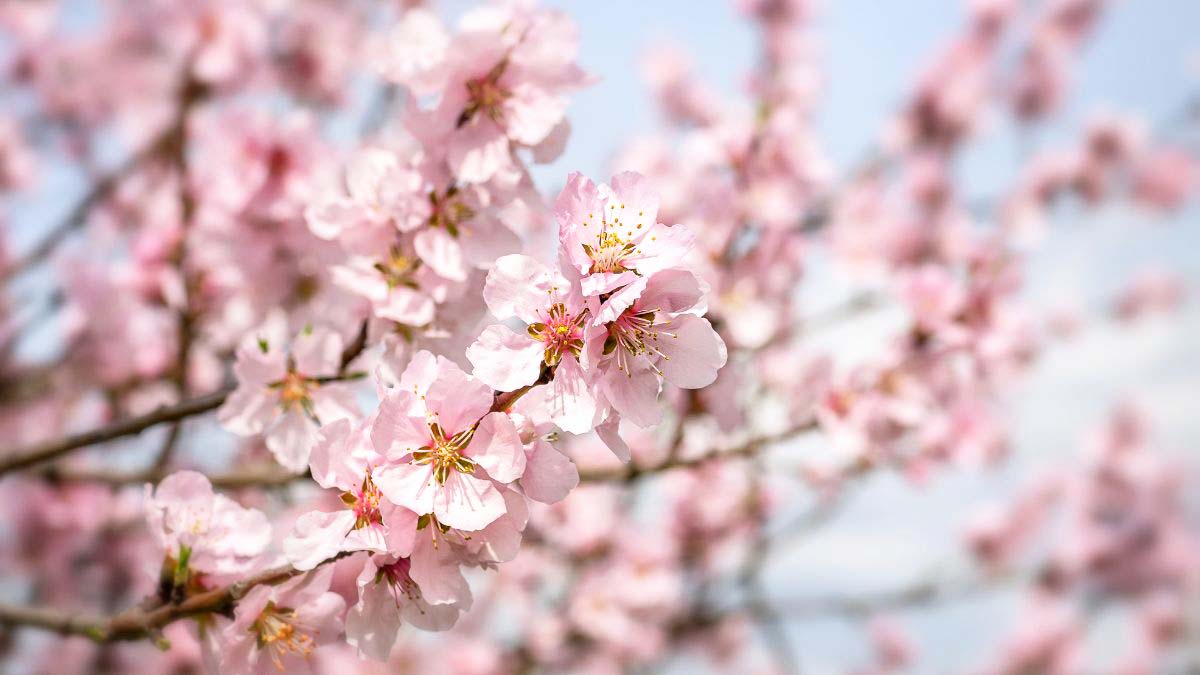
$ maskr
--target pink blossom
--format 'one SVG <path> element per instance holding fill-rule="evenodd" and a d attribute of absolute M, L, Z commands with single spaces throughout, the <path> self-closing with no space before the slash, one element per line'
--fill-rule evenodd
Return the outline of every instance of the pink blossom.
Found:
<path fill-rule="evenodd" d="M 285 554 L 297 569 L 308 570 L 341 552 L 364 550 L 406 557 L 411 553 L 417 518 L 415 514 L 384 499 L 372 478 L 372 470 L 383 462 L 370 443 L 369 428 L 364 425 L 352 426 L 348 420 L 343 419 L 324 426 L 310 456 L 310 466 L 314 480 L 324 488 L 339 490 L 339 500 L 347 507 L 337 512 L 312 511 L 301 516 L 297 521 L 292 534 L 284 543 Z"/>
<path fill-rule="evenodd" d="M 290 672 L 308 672 L 308 661 L 315 648 L 338 639 L 341 633 L 346 603 L 340 595 L 329 591 L 334 569 L 327 565 L 277 586 L 261 585 L 254 587 L 237 603 L 232 620 L 219 627 L 211 642 L 205 642 L 206 661 L 216 664 L 222 674 L 268 673 L 286 670 Z"/>
<path fill-rule="evenodd" d="M 461 612 L 470 608 L 470 595 L 466 596 L 463 604 L 454 603 L 433 605 L 425 601 L 420 588 L 411 576 L 412 561 L 407 558 L 376 555 L 368 560 L 357 580 L 359 601 L 349 609 L 345 624 L 347 642 L 358 649 L 359 655 L 379 661 L 387 661 L 403 623 L 407 622 L 423 630 L 438 631 L 447 630 L 455 624 Z"/>
<path fill-rule="evenodd" d="M 451 361 L 423 351 L 416 354 L 402 376 L 400 386 L 383 400 L 371 435 L 376 448 L 388 461 L 374 474 L 376 483 L 386 498 L 421 515 L 434 514 L 441 525 L 469 531 L 482 529 L 505 513 L 504 499 L 495 483 L 508 483 L 520 478 L 525 468 L 525 454 L 516 428 L 505 413 L 491 412 L 492 391 L 487 385 L 467 375 Z"/>
<path fill-rule="evenodd" d="M 584 329 L 589 319 L 579 288 L 529 256 L 513 255 L 500 258 L 489 273 L 484 289 L 484 297 L 493 315 L 502 320 L 516 318 L 527 325 L 524 331 L 516 332 L 502 323 L 487 327 L 466 352 L 477 378 L 500 391 L 511 391 L 534 384 L 545 369 L 553 369 L 550 385 L 551 419 L 569 433 L 584 433 L 591 429 L 596 412 L 595 391 L 580 362 L 584 346 Z"/>
<path fill-rule="evenodd" d="M 611 292 L 629 284 L 637 277 L 648 278 L 658 271 L 677 266 L 690 251 L 694 242 L 692 234 L 682 226 L 667 226 L 657 222 L 659 197 L 645 177 L 630 171 L 613 176 L 610 185 L 597 186 L 581 174 L 573 173 L 554 204 L 555 216 L 559 225 L 559 241 L 563 272 L 581 278 L 581 290 L 585 296 L 594 296 Z"/>
<path fill-rule="evenodd" d="M 445 159 L 457 178 L 466 183 L 482 183 L 516 170 L 511 152 L 517 147 L 537 148 L 544 143 L 559 143 L 554 134 L 564 123 L 566 93 L 585 85 L 588 79 L 574 63 L 578 43 L 575 28 L 563 14 L 514 5 L 495 7 L 470 13 L 462 19 L 462 29 L 446 53 L 446 61 L 438 67 L 403 54 L 397 64 L 401 77 L 421 86 L 430 72 L 445 72 L 442 98 L 432 110 L 414 110 L 408 117 L 408 128 L 430 148 L 443 148 Z M 430 38 L 433 52 L 440 51 L 440 40 Z"/>
<path fill-rule="evenodd" d="M 622 289 L 611 294 L 594 312 L 593 322 L 587 333 L 588 360 L 598 369 L 601 390 L 608 401 L 622 416 L 642 426 L 654 425 L 661 417 L 661 408 L 655 404 L 662 379 L 681 388 L 702 388 L 712 383 L 727 357 L 724 342 L 706 319 L 699 316 L 706 308 L 705 294 L 707 289 L 696 275 L 685 270 L 669 269 L 648 277 L 638 277 Z"/>
<path fill-rule="evenodd" d="M 239 385 L 218 412 L 218 417 L 226 429 L 239 435 L 264 434 L 267 446 L 282 466 L 297 473 L 307 467 L 310 450 L 317 441 L 319 424 L 356 416 L 358 407 L 352 389 L 345 383 L 326 383 L 323 379 L 337 374 L 341 364 L 342 340 L 335 332 L 319 327 L 301 331 L 288 347 L 282 343 L 283 332 L 268 327 L 264 335 L 239 348 L 234 369 Z"/>
<path fill-rule="evenodd" d="M 208 479 L 195 471 L 178 471 L 164 478 L 156 488 L 145 486 L 145 508 L 148 525 L 164 554 L 179 564 L 199 572 L 224 576 L 240 574 L 251 570 L 266 552 L 271 540 L 271 527 L 265 514 L 255 509 L 244 508 L 224 495 L 215 494 Z"/>

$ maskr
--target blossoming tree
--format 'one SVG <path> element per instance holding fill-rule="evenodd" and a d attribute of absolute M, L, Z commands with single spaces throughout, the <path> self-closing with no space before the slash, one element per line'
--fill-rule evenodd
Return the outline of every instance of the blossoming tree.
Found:
<path fill-rule="evenodd" d="M 1070 91 L 1069 67 L 1105 6 L 1103 0 L 973 1 L 966 25 L 925 71 L 871 156 L 841 172 L 829 165 L 813 126 L 821 91 L 808 0 L 740 0 L 763 48 L 743 101 L 716 95 L 667 47 L 652 52 L 648 76 L 668 129 L 617 149 L 612 178 L 562 175 L 557 184 L 535 184 L 529 165 L 553 162 L 571 140 L 570 98 L 595 80 L 576 63 L 578 34 L 569 14 L 520 1 L 479 5 L 451 23 L 424 1 L 218 0 L 78 3 L 38 0 L 0 5 L 0 206 L 27 200 L 54 167 L 89 183 L 79 202 L 6 209 L 0 342 L 0 510 L 4 575 L 0 651 L 7 672 L 429 672 L 433 673 L 616 672 L 672 666 L 734 672 L 798 672 L 802 659 L 784 627 L 791 616 L 842 617 L 861 624 L 871 658 L 846 661 L 858 673 L 890 673 L 921 666 L 908 631 L 892 613 L 1008 585 L 1022 587 L 1026 613 L 969 667 L 988 673 L 1166 672 L 1197 647 L 1200 540 L 1183 498 L 1196 484 L 1156 449 L 1136 408 L 1118 408 L 1072 470 L 1032 478 L 1009 502 L 964 521 L 968 571 L 869 596 L 823 596 L 768 588 L 761 573 L 775 546 L 814 530 L 866 476 L 890 472 L 919 485 L 968 463 L 994 467 L 1011 449 L 1002 396 L 1048 341 L 1070 336 L 1075 319 L 1033 313 L 1021 287 L 1029 233 L 1055 226 L 1059 203 L 1134 202 L 1152 215 L 1179 209 L 1196 197 L 1199 164 L 1186 147 L 1121 117 L 1098 117 L 1066 151 L 1034 152 L 995 200 L 968 201 L 954 181 L 954 161 L 978 136 L 985 113 L 1031 126 L 1054 114 Z M 812 349 L 810 337 L 823 327 L 881 307 L 900 310 L 904 324 L 867 360 Z M 817 313 L 796 297 L 815 259 L 853 271 L 863 290 Z M 1183 288 L 1169 273 L 1147 272 L 1116 300 L 1117 321 L 1179 304 Z M 1100 666 L 1086 651 L 1090 615 L 1100 603 L 1125 608 L 1127 645 Z M 26 223 L 31 213 L 64 211 L 48 228 Z"/>

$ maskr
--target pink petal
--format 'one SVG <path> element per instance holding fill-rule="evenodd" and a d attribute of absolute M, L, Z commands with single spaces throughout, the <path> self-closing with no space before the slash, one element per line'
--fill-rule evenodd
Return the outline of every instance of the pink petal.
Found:
<path fill-rule="evenodd" d="M 529 325 L 539 321 L 539 313 L 546 305 L 548 286 L 546 282 L 552 276 L 549 268 L 529 256 L 514 254 L 498 258 L 487 275 L 483 295 L 490 311 L 498 319 L 503 320 L 515 316 Z"/>
<path fill-rule="evenodd" d="M 508 167 L 512 161 L 509 152 L 509 139 L 495 123 L 483 116 L 476 116 L 474 120 L 452 134 L 447 151 L 447 160 L 458 179 L 466 183 L 481 183 L 490 179 L 503 169 Z"/>
<path fill-rule="evenodd" d="M 521 144 L 532 146 L 536 145 L 548 137 L 555 127 L 564 117 L 568 101 L 564 97 L 552 95 L 543 88 L 529 83 L 523 83 L 516 86 L 504 104 L 505 120 L 509 137 Z"/>
<path fill-rule="evenodd" d="M 529 498 L 539 502 L 550 504 L 560 501 L 579 484 L 578 469 L 571 460 L 547 442 L 539 440 L 534 443 L 534 449 L 528 459 L 526 470 L 520 481 L 521 487 Z"/>
<path fill-rule="evenodd" d="M 445 490 L 434 481 L 432 465 L 414 465 L 406 463 L 381 467 L 373 476 L 374 482 L 385 497 L 393 504 L 404 507 L 420 515 L 434 513 L 435 498 L 439 492 Z"/>
<path fill-rule="evenodd" d="M 519 478 L 525 470 L 526 458 L 519 434 L 515 426 L 506 413 L 493 412 L 488 414 L 482 419 L 470 444 L 464 453 L 479 464 L 487 472 L 489 477 L 501 483 L 508 483 Z"/>
<path fill-rule="evenodd" d="M 307 468 L 310 450 L 318 440 L 318 427 L 300 409 L 293 407 L 286 412 L 274 427 L 265 434 L 266 445 L 280 464 L 290 471 L 298 473 Z"/>
<path fill-rule="evenodd" d="M 704 314 L 707 308 L 705 298 L 709 289 L 707 284 L 691 271 L 680 269 L 666 269 L 649 278 L 647 286 L 640 299 L 639 308 L 670 314 L 689 312 L 699 315 Z"/>
<path fill-rule="evenodd" d="M 597 426 L 595 430 L 597 435 L 620 461 L 628 463 L 632 457 L 628 446 L 619 434 L 620 416 L 612 413 L 604 422 Z"/>
<path fill-rule="evenodd" d="M 435 420 L 447 434 L 453 434 L 467 429 L 487 413 L 492 403 L 493 392 L 486 384 L 469 376 L 451 361 L 442 357 L 438 357 L 438 378 L 430 387 L 426 395 L 426 406 L 430 413 L 434 415 Z"/>
<path fill-rule="evenodd" d="M 512 391 L 535 382 L 540 374 L 546 345 L 524 334 L 518 334 L 502 324 L 495 324 L 486 328 L 467 350 L 466 355 L 474 367 L 474 376 L 493 389 L 501 391 Z"/>
<path fill-rule="evenodd" d="M 565 431 L 575 434 L 583 434 L 591 429 L 596 413 L 597 404 L 594 386 L 589 382 L 578 361 L 573 356 L 566 356 L 559 363 L 550 386 L 549 396 L 551 418 L 553 422 Z"/>
<path fill-rule="evenodd" d="M 447 546 L 442 545 L 436 546 L 429 536 L 418 537 L 418 543 L 411 558 L 410 576 L 417 583 L 426 602 L 432 605 L 440 605 L 470 601 L 470 590 L 457 562 L 450 553 Z"/>
<path fill-rule="evenodd" d="M 376 566 L 368 562 L 359 580 L 359 600 L 348 612 L 345 623 L 346 642 L 358 649 L 358 655 L 381 662 L 388 660 L 401 626 L 400 609 L 389 585 L 385 582 L 375 582 Z M 369 578 L 364 585 L 363 577 Z"/>
<path fill-rule="evenodd" d="M 641 357 L 632 360 L 633 370 L 629 374 L 613 369 L 601 378 L 603 392 L 613 406 L 625 418 L 642 427 L 649 427 L 659 423 L 663 414 L 657 400 L 660 385 L 658 376 Z"/>
<path fill-rule="evenodd" d="M 467 276 L 467 269 L 462 249 L 457 240 L 443 229 L 427 227 L 418 232 L 414 241 L 414 248 L 420 259 L 441 277 L 454 281 L 464 281 Z"/>
<path fill-rule="evenodd" d="M 435 495 L 433 507 L 438 519 L 442 524 L 465 531 L 474 531 L 482 529 L 505 513 L 504 499 L 491 481 L 455 471 L 451 471 L 447 481 Z"/>
<path fill-rule="evenodd" d="M 414 450 L 428 445 L 432 440 L 426 419 L 412 415 L 415 406 L 420 405 L 416 395 L 406 390 L 395 390 L 381 401 L 376 419 L 371 431 L 371 438 L 376 451 L 390 459 L 398 461 Z"/>
<path fill-rule="evenodd" d="M 609 179 L 615 203 L 625 208 L 619 210 L 622 214 L 622 220 L 634 224 L 640 223 L 648 226 L 656 222 L 660 200 L 658 193 L 649 179 L 639 173 L 626 171 L 618 174 Z"/>
<path fill-rule="evenodd" d="M 663 332 L 672 332 L 675 337 L 662 337 L 657 344 L 666 356 L 658 362 L 667 381 L 681 388 L 695 389 L 707 386 L 715 380 L 719 369 L 725 365 L 727 357 L 726 345 L 706 319 L 689 314 L 681 314 L 663 327 Z"/>
<path fill-rule="evenodd" d="M 226 429 L 237 435 L 248 436 L 260 433 L 267 428 L 273 419 L 277 410 L 278 398 L 272 391 L 256 384 L 241 385 L 230 394 L 226 401 L 217 412 L 217 418 Z"/>
<path fill-rule="evenodd" d="M 354 513 L 347 509 L 336 512 L 326 512 L 314 511 L 301 515 L 297 520 L 291 535 L 284 540 L 284 555 L 293 566 L 301 570 L 310 570 L 341 551 L 347 535 L 353 529 L 355 521 Z"/>

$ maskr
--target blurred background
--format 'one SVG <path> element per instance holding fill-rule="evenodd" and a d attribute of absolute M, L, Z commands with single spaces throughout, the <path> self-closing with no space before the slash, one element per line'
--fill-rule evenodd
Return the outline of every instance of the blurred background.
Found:
<path fill-rule="evenodd" d="M 946 564 L 962 557 L 962 533 L 969 514 L 1012 493 L 1021 480 L 1048 467 L 1080 463 L 1080 446 L 1094 426 L 1122 401 L 1141 407 L 1165 450 L 1195 461 L 1200 458 L 1200 306 L 1193 296 L 1200 287 L 1200 209 L 1195 204 L 1164 219 L 1126 205 L 1064 212 L 1032 249 L 1026 293 L 1034 306 L 1048 311 L 1077 305 L 1094 316 L 1110 316 L 1110 301 L 1142 271 L 1164 269 L 1183 278 L 1187 297 L 1177 312 L 1131 323 L 1112 320 L 1089 321 L 1071 341 L 1044 353 L 1008 400 L 1013 453 L 1001 470 L 944 472 L 918 491 L 894 473 L 868 478 L 827 526 L 771 559 L 764 574 L 769 588 L 779 595 L 882 592 L 955 571 Z M 1066 147 L 1097 114 L 1116 113 L 1138 116 L 1152 129 L 1178 134 L 1200 103 L 1200 3 L 1183 0 L 1130 0 L 1109 3 L 1071 75 L 1073 92 L 1063 109 L 1032 129 L 1019 129 L 1008 116 L 996 115 L 966 149 L 955 178 L 972 198 L 994 198 L 1034 150 Z M 757 54 L 754 33 L 730 1 L 614 1 L 601 3 L 550 2 L 577 17 L 581 35 L 581 63 L 601 80 L 578 96 L 569 113 L 576 132 L 560 160 L 534 169 L 540 184 L 552 185 L 573 169 L 598 177 L 612 172 L 614 150 L 630 135 L 653 133 L 657 127 L 656 108 L 643 80 L 628 74 L 645 70 L 649 47 L 666 40 L 692 57 L 696 76 L 730 97 L 743 93 Z M 840 0 L 820 3 L 814 27 L 823 86 L 816 117 L 819 139 L 831 162 L 844 173 L 880 142 L 919 74 L 965 23 L 970 4 L 951 0 Z M 980 656 L 996 646 L 995 626 L 1010 625 L 1021 600 L 1017 591 L 1000 590 L 946 604 L 900 612 L 921 654 L 919 673 L 958 672 L 980 664 Z M 861 627 L 851 620 L 788 620 L 787 628 L 808 673 L 842 672 L 864 650 Z M 903 312 L 883 309 L 812 337 L 815 349 L 836 347 L 839 361 L 877 352 L 883 338 L 902 326 Z M 825 269 L 807 278 L 801 293 L 811 309 L 827 306 L 851 284 L 838 271 Z M 1107 616 L 1091 632 L 1088 651 L 1101 659 L 1125 649 L 1123 616 Z M 1200 515 L 1200 494 L 1193 494 L 1192 512 Z M 822 446 L 816 441 L 805 450 L 817 454 Z"/>

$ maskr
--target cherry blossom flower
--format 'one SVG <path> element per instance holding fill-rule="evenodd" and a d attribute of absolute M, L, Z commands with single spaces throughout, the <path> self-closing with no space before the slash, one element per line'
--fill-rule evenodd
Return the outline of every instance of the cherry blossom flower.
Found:
<path fill-rule="evenodd" d="M 578 37 L 572 24 L 560 13 L 513 5 L 478 10 L 462 17 L 461 30 L 446 53 L 446 61 L 438 68 L 407 57 L 399 60 L 401 72 L 420 81 L 423 74 L 439 70 L 444 73 L 443 94 L 435 109 L 414 111 L 407 122 L 410 129 L 430 147 L 444 147 L 445 158 L 455 175 L 465 183 L 482 183 L 515 169 L 511 153 L 514 146 L 531 147 L 540 160 L 554 159 L 545 152 L 537 152 L 542 145 L 562 146 L 559 137 L 565 130 L 566 93 L 585 85 L 588 79 L 574 63 Z"/>
<path fill-rule="evenodd" d="M 453 626 L 462 612 L 470 608 L 470 595 L 466 596 L 464 604 L 444 604 L 432 605 L 425 601 L 420 588 L 410 574 L 412 563 L 409 558 L 376 555 L 368 560 L 357 580 L 359 601 L 347 612 L 345 624 L 347 642 L 356 648 L 361 656 L 380 661 L 387 661 L 402 625 L 406 622 L 422 630 L 437 631 L 447 630 Z"/>
<path fill-rule="evenodd" d="M 659 198 L 646 178 L 632 171 L 613 176 L 610 185 L 597 186 L 581 174 L 573 173 L 553 206 L 558 225 L 563 273 L 581 279 L 581 290 L 585 296 L 595 296 L 612 292 L 630 283 L 638 276 L 646 278 L 661 270 L 677 266 L 693 247 L 693 237 L 685 227 L 667 226 L 657 222 Z"/>
<path fill-rule="evenodd" d="M 341 632 L 346 603 L 342 596 L 329 590 L 333 575 L 333 566 L 325 566 L 276 586 L 261 585 L 253 588 L 237 603 L 232 620 L 220 627 L 212 643 L 206 643 L 206 661 L 216 664 L 222 674 L 266 673 L 284 671 L 305 673 L 308 660 L 317 646 L 337 640 Z"/>
<path fill-rule="evenodd" d="M 266 552 L 271 541 L 271 527 L 266 515 L 255 509 L 244 508 L 224 495 L 215 494 L 209 481 L 204 475 L 193 471 L 178 471 L 164 478 L 156 488 L 147 485 L 145 489 L 145 511 L 149 528 L 166 556 L 181 568 L 209 574 L 227 576 L 249 572 Z"/>
<path fill-rule="evenodd" d="M 282 466 L 297 473 L 307 467 L 310 450 L 317 441 L 319 424 L 356 416 L 358 407 L 352 389 L 346 384 L 326 380 L 336 375 L 341 365 L 342 340 L 335 332 L 319 327 L 301 331 L 286 349 L 280 338 L 284 333 L 276 327 L 267 327 L 263 335 L 240 347 L 234 369 L 239 385 L 218 412 L 218 417 L 225 428 L 239 435 L 264 434 L 267 446 Z"/>
<path fill-rule="evenodd" d="M 284 543 L 285 554 L 297 569 L 308 570 L 341 552 L 362 550 L 406 556 L 411 553 L 417 518 L 415 514 L 384 499 L 372 478 L 372 470 L 383 463 L 383 458 L 376 453 L 370 442 L 369 427 L 365 425 L 353 426 L 348 420 L 342 419 L 325 426 L 320 430 L 320 438 L 310 456 L 310 466 L 314 480 L 323 487 L 340 491 L 339 498 L 346 508 L 337 512 L 314 511 L 303 515 L 297 520 L 293 533 Z"/>
<path fill-rule="evenodd" d="M 500 258 L 489 273 L 484 289 L 484 297 L 494 317 L 503 320 L 516 318 L 527 324 L 523 331 L 517 332 L 503 324 L 494 324 L 486 328 L 466 352 L 476 377 L 498 391 L 511 391 L 534 384 L 545 368 L 554 370 L 549 395 L 552 401 L 551 418 L 567 432 L 582 433 L 590 430 L 596 413 L 594 390 L 580 362 L 584 346 L 584 329 L 589 320 L 584 301 L 576 286 L 529 256 L 512 255 Z"/>
<path fill-rule="evenodd" d="M 706 307 L 705 286 L 695 273 L 671 268 L 649 277 L 639 277 L 627 286 L 611 294 L 597 309 L 586 336 L 589 359 L 599 371 L 599 383 L 605 398 L 623 417 L 643 426 L 655 425 L 662 416 L 661 408 L 655 404 L 662 379 L 681 388 L 699 388 L 712 384 L 727 358 L 725 343 L 701 315 Z"/>
<path fill-rule="evenodd" d="M 450 360 L 423 351 L 416 354 L 402 376 L 401 387 L 383 399 L 371 436 L 376 448 L 388 460 L 374 475 L 374 480 L 386 498 L 421 515 L 434 514 L 440 524 L 469 531 L 482 529 L 505 513 L 504 499 L 494 482 L 508 483 L 520 478 L 525 468 L 525 453 L 514 424 L 505 413 L 491 412 L 492 391 L 487 385 L 467 375 Z"/>

